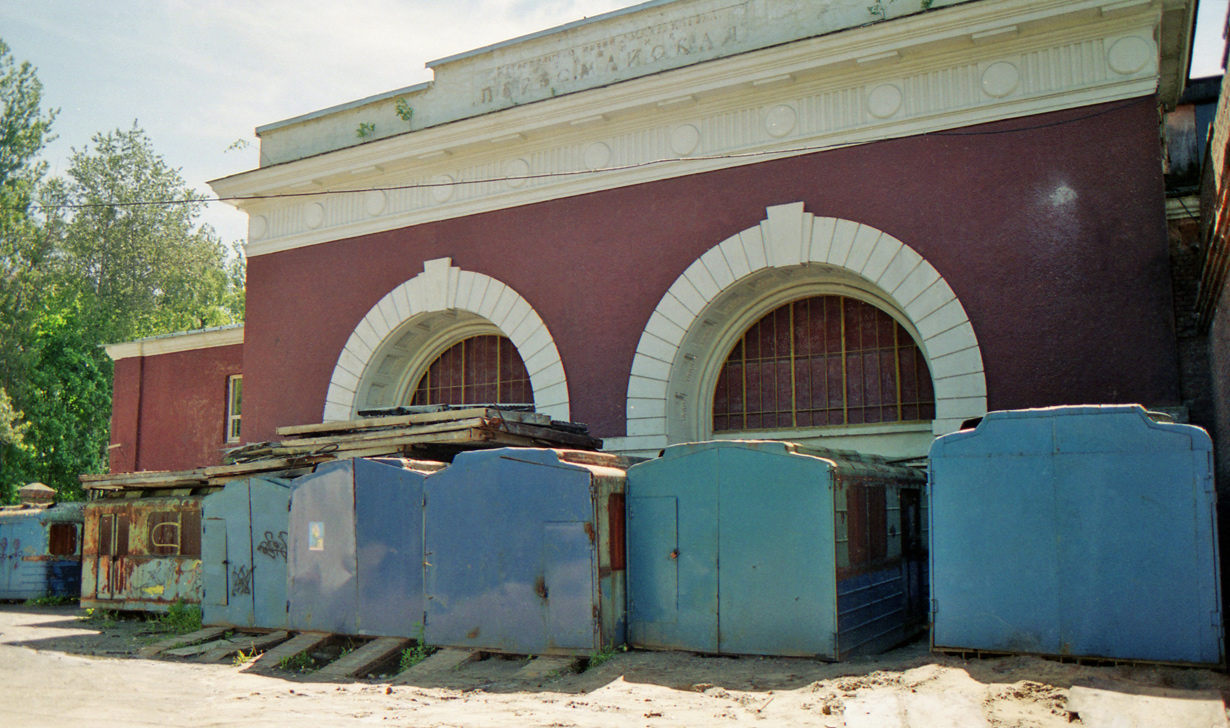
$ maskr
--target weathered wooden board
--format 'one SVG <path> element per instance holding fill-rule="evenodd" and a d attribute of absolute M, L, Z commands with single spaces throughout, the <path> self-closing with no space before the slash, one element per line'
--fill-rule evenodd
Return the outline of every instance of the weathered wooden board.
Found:
<path fill-rule="evenodd" d="M 392 684 L 409 684 L 421 679 L 442 675 L 457 669 L 467 663 L 481 658 L 482 652 L 452 648 L 446 648 L 438 651 L 421 662 L 407 670 L 400 673 L 392 680 Z"/>
<path fill-rule="evenodd" d="M 205 485 L 206 477 L 198 471 L 144 471 L 135 473 L 103 474 L 95 474 L 79 475 L 84 490 L 108 490 L 156 488 L 191 487 Z"/>
<path fill-rule="evenodd" d="M 264 653 L 243 670 L 248 671 L 269 671 L 277 668 L 283 659 L 292 658 L 297 655 L 311 651 L 328 640 L 332 636 L 326 633 L 304 632 Z"/>
<path fill-rule="evenodd" d="M 574 672 L 580 660 L 574 657 L 546 656 L 540 656 L 532 659 L 513 674 L 514 679 L 529 681 L 539 681 L 555 677 L 568 672 Z"/>
<path fill-rule="evenodd" d="M 394 637 L 383 637 L 372 640 L 354 651 L 344 655 L 318 670 L 312 676 L 313 680 L 327 680 L 348 678 L 364 674 L 381 663 L 390 659 L 394 654 L 399 653 L 410 644 L 410 640 Z"/>
<path fill-rule="evenodd" d="M 381 427 L 395 427 L 416 424 L 448 421 L 478 417 L 496 417 L 511 421 L 543 425 L 549 425 L 551 421 L 548 416 L 540 413 L 509 411 L 491 408 L 470 408 L 464 409 L 429 413 L 359 419 L 347 421 L 338 421 L 315 424 L 280 427 L 276 429 L 277 434 L 283 437 L 334 432 L 344 432 Z"/>
<path fill-rule="evenodd" d="M 220 643 L 214 643 L 213 647 L 198 658 L 199 662 L 215 662 L 223 660 L 240 652 L 253 652 L 285 642 L 290 636 L 285 630 L 265 634 L 244 634 L 234 635 L 229 639 Z"/>
<path fill-rule="evenodd" d="M 224 627 L 209 627 L 198 631 L 183 635 L 178 635 L 164 639 L 139 649 L 137 653 L 139 657 L 152 657 L 166 650 L 183 646 L 196 644 L 220 638 L 228 629 Z"/>

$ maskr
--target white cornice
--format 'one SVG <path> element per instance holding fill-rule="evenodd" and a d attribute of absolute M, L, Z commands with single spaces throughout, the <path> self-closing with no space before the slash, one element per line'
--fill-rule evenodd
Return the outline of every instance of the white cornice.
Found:
<path fill-rule="evenodd" d="M 1102 14 L 1103 3 L 1050 0 L 983 0 L 925 14 L 762 50 L 532 104 L 212 181 L 218 195 L 230 198 L 361 189 L 351 194 L 234 201 L 251 215 L 248 255 L 259 255 L 411 225 L 800 154 L 824 148 L 918 134 L 1156 93 L 1160 60 L 1153 36 L 1162 19 L 1162 5 L 1152 1 Z M 423 187 L 436 182 L 489 180 L 451 187 Z"/>
<path fill-rule="evenodd" d="M 244 340 L 244 328 L 241 324 L 196 331 L 171 334 L 128 342 L 107 345 L 103 348 L 112 360 L 117 361 L 121 359 L 165 354 L 243 344 Z"/>

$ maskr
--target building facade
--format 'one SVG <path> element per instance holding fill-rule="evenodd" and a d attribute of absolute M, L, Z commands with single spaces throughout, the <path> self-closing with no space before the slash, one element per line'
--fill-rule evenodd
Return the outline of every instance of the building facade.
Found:
<path fill-rule="evenodd" d="M 931 440 L 992 409 L 1092 403 L 1181 404 L 1158 109 L 1176 103 L 1185 77 L 1194 3 L 997 0 L 873 3 L 862 0 L 659 0 L 431 63 L 435 81 L 259 128 L 262 167 L 212 182 L 215 191 L 249 214 L 247 311 L 242 350 L 244 441 L 273 440 L 276 426 L 349 419 L 366 409 L 427 402 L 526 401 L 556 418 L 583 422 L 613 450 L 646 455 L 674 443 L 725 437 L 788 439 L 904 457 L 924 454 Z"/>

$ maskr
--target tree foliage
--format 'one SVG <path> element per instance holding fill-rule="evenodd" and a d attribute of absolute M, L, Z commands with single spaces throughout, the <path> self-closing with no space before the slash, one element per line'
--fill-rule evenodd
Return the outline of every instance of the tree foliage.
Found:
<path fill-rule="evenodd" d="M 63 177 L 44 182 L 46 167 L 37 157 L 49 139 L 55 111 L 42 112 L 42 87 L 29 64 L 14 61 L 6 44 L 0 45 L 0 311 L 0 503 L 12 499 L 17 486 L 36 480 L 55 487 L 63 497 L 81 497 L 78 474 L 105 471 L 113 368 L 101 345 L 242 320 L 244 261 L 237 244 L 228 249 L 210 227 L 196 223 L 206 203 L 156 151 L 140 126 L 95 135 L 86 149 L 74 149 Z"/>
<path fill-rule="evenodd" d="M 211 228 L 194 223 L 204 207 L 203 197 L 187 188 L 177 170 L 170 168 L 154 150 L 146 134 L 134 124 L 132 129 L 94 135 L 91 148 L 73 151 L 66 176 L 47 183 L 40 201 L 50 212 L 45 225 L 57 244 L 57 265 L 65 281 L 80 287 L 93 303 L 94 325 L 105 340 L 120 341 L 173 331 L 194 329 L 230 323 L 242 317 L 242 298 L 235 295 L 235 270 L 227 268 L 228 251 Z"/>

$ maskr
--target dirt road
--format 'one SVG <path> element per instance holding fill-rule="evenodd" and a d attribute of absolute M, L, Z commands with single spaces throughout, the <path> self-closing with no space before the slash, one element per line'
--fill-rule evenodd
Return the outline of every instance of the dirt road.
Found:
<path fill-rule="evenodd" d="M 1089 667 L 1025 657 L 971 660 L 929 654 L 923 644 L 913 644 L 876 658 L 836 664 L 804 659 L 729 658 L 634 651 L 620 654 L 598 667 L 529 684 L 512 678 L 526 660 L 495 657 L 466 665 L 446 677 L 404 687 L 377 678 L 336 683 L 313 682 L 310 674 L 282 673 L 267 677 L 244 671 L 244 665 L 195 663 L 176 659 L 144 660 L 130 656 L 154 637 L 142 622 L 120 622 L 106 627 L 78 621 L 79 609 L 0 605 L 0 727 L 212 726 L 595 726 L 647 726 L 651 728 L 754 724 L 760 726 L 844 726 L 843 710 L 870 696 L 884 696 L 886 691 L 922 696 L 990 726 L 1068 727 L 1067 689 L 1079 685 L 1128 690 L 1151 686 L 1230 692 L 1230 680 L 1212 671 L 1163 667 Z"/>

